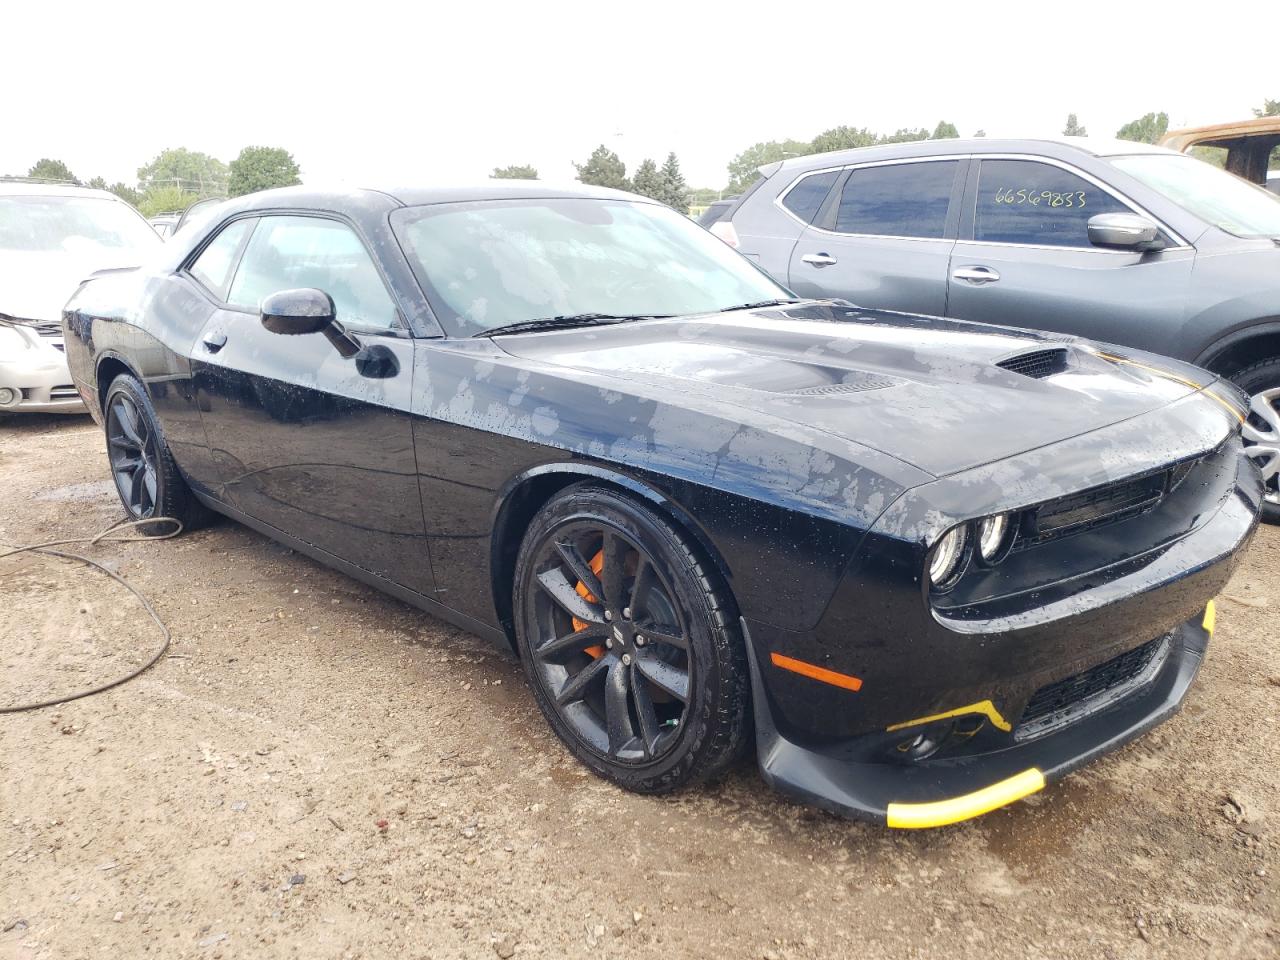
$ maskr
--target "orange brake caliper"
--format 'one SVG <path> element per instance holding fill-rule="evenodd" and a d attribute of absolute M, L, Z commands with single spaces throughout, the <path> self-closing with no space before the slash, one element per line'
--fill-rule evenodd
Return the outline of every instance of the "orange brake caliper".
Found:
<path fill-rule="evenodd" d="M 589 561 L 589 568 L 598 576 L 602 573 L 604 558 L 602 549 Z M 597 598 L 592 595 L 583 582 L 579 580 L 575 589 L 579 596 L 588 602 L 593 603 L 598 602 Z M 596 660 L 604 655 L 605 650 L 603 646 L 597 644 L 585 648 L 584 652 Z M 590 625 L 586 622 L 575 617 L 571 620 L 575 631 L 585 630 Z"/>

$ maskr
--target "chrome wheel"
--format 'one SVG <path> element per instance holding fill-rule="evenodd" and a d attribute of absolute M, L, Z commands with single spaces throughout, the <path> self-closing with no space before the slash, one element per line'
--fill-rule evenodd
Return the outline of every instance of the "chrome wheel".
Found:
<path fill-rule="evenodd" d="M 1265 498 L 1268 503 L 1280 505 L 1280 386 L 1255 393 L 1250 400 L 1250 413 L 1242 429 L 1247 455 L 1257 463 L 1261 471 L 1265 487 Z"/>
<path fill-rule="evenodd" d="M 679 738 L 691 694 L 692 670 L 689 634 L 672 600 L 671 586 L 647 552 L 621 531 L 597 523 L 585 522 L 562 525 L 538 547 L 529 617 L 536 630 L 532 645 L 533 671 L 563 721 L 585 745 L 613 762 L 647 764 L 668 753 Z"/>
<path fill-rule="evenodd" d="M 113 477 L 123 501 L 134 519 L 146 519 L 154 514 L 158 495 L 156 438 L 147 421 L 131 398 L 124 393 L 116 393 L 111 397 L 107 412 L 107 429 L 108 457 Z"/>

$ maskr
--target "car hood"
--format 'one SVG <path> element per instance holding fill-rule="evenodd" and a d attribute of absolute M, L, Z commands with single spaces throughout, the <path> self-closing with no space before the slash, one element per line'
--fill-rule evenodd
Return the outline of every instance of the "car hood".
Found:
<path fill-rule="evenodd" d="M 943 476 L 1048 445 L 1157 410 L 1197 390 L 1215 378 L 1195 367 L 1144 354 L 1026 330 L 821 304 L 503 337 L 493 341 L 514 357 L 567 369 L 595 383 L 608 379 L 632 395 L 651 397 L 664 404 L 722 404 L 726 416 L 783 426 L 791 436 L 814 430 L 884 453 L 932 475 Z M 1041 379 L 998 366 L 1001 361 L 1043 351 L 1062 351 L 1049 358 L 1064 368 Z"/>
<path fill-rule="evenodd" d="M 61 316 L 62 308 L 81 282 L 97 270 L 139 265 L 144 255 L 137 250 L 94 248 L 72 252 L 35 252 L 0 250 L 0 313 L 16 318 L 43 321 L 57 321 Z"/>

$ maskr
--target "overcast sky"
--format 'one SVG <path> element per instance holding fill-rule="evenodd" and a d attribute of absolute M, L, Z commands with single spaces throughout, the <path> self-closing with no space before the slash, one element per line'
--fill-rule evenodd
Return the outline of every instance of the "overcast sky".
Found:
<path fill-rule="evenodd" d="M 211 4 L 64 2 L 53 8 L 34 4 L 2 13 L 4 109 L 0 116 L 0 173 L 24 173 L 42 155 L 64 160 L 79 177 L 134 182 L 137 168 L 167 146 L 185 146 L 230 161 L 245 144 L 279 145 L 293 152 L 307 181 L 400 182 L 484 178 L 496 164 L 532 163 L 545 179 L 564 179 L 602 142 L 618 152 L 630 170 L 644 158 L 677 152 L 690 185 L 723 186 L 727 161 L 757 140 L 811 137 L 825 128 L 845 124 L 884 131 L 953 121 L 965 137 L 982 128 L 991 136 L 1057 134 L 1072 111 L 1092 134 L 1112 135 L 1121 124 L 1150 111 L 1168 111 L 1173 127 L 1245 118 L 1265 97 L 1280 98 L 1274 3 L 1244 4 L 845 4 L 652 2 L 419 4 L 376 0 L 281 5 L 265 0 Z"/>

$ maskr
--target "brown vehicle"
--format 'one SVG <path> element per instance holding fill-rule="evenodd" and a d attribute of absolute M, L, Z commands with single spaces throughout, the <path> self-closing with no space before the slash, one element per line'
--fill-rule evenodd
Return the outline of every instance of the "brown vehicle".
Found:
<path fill-rule="evenodd" d="M 1226 151 L 1225 170 L 1276 192 L 1280 192 L 1280 169 L 1270 173 L 1275 167 L 1280 167 L 1280 116 L 1268 116 L 1248 120 L 1170 131 L 1160 140 L 1160 145 L 1185 153 L 1190 153 L 1194 147 L 1216 148 Z"/>

